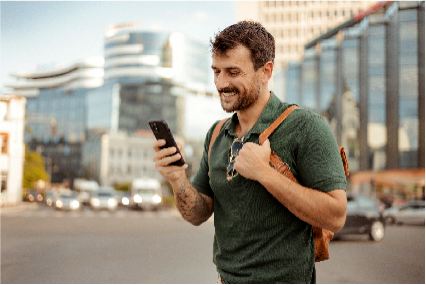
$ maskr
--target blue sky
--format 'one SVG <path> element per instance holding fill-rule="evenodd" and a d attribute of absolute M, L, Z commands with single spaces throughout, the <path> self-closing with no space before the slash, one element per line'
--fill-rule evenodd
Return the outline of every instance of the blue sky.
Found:
<path fill-rule="evenodd" d="M 48 1 L 44 2 L 32 1 L 13 1 L 7 2 L 1 1 L 1 71 L 0 86 L 14 81 L 8 74 L 18 71 L 34 71 L 39 66 L 46 68 L 55 64 L 68 64 L 90 56 L 103 56 L 103 42 L 105 29 L 110 25 L 137 21 L 141 22 L 142 29 L 151 29 L 180 32 L 197 37 L 207 43 L 216 32 L 235 22 L 235 2 L 231 1 L 99 1 L 84 2 L 70 1 Z"/>

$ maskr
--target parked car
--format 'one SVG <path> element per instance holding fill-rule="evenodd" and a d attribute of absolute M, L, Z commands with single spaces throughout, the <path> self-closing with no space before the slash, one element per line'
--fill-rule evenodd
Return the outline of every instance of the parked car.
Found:
<path fill-rule="evenodd" d="M 93 196 L 90 199 L 90 206 L 93 210 L 97 210 L 106 209 L 111 211 L 115 211 L 117 208 L 118 203 L 115 194 L 115 189 L 111 187 L 100 187 L 96 193 L 91 195 Z"/>
<path fill-rule="evenodd" d="M 404 224 L 402 223 L 411 224 L 425 224 L 425 201 L 411 201 L 405 203 L 398 207 L 393 207 L 389 208 L 384 211 L 384 215 L 386 223 L 395 224 Z"/>
<path fill-rule="evenodd" d="M 130 193 L 127 191 L 117 191 L 117 194 L 116 194 L 118 205 L 128 207 L 130 203 Z"/>
<path fill-rule="evenodd" d="M 32 189 L 33 190 L 30 190 L 26 193 L 24 198 L 23 201 L 32 202 L 42 202 L 44 198 L 43 195 L 36 190 Z"/>
<path fill-rule="evenodd" d="M 150 178 L 139 178 L 133 180 L 130 189 L 131 194 L 130 205 L 131 208 L 136 209 L 140 208 L 144 209 L 148 209 L 157 210 L 159 205 L 162 201 L 162 193 L 161 184 L 159 180 Z"/>
<path fill-rule="evenodd" d="M 59 195 L 54 204 L 55 204 L 55 209 L 58 210 L 79 210 L 80 208 L 80 202 L 79 202 L 77 194 L 74 192 L 70 193 L 63 193 Z"/>
<path fill-rule="evenodd" d="M 351 234 L 368 234 L 371 240 L 376 241 L 380 241 L 384 238 L 385 232 L 385 224 L 384 219 L 379 209 L 377 202 L 373 199 L 368 198 L 364 196 L 347 193 L 347 215 L 345 224 L 342 230 L 334 235 L 334 240 L 344 235 Z"/>
<path fill-rule="evenodd" d="M 46 204 L 50 207 L 50 206 L 54 205 L 56 199 L 55 198 L 55 193 L 51 191 L 46 191 L 45 200 Z"/>

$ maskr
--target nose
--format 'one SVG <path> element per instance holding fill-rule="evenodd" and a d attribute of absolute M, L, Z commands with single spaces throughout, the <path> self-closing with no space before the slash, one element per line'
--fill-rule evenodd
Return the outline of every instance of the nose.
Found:
<path fill-rule="evenodd" d="M 214 83 L 215 83 L 217 89 L 219 90 L 224 88 L 229 87 L 229 81 L 226 77 L 225 73 L 223 72 L 218 73 L 220 74 L 215 75 Z"/>

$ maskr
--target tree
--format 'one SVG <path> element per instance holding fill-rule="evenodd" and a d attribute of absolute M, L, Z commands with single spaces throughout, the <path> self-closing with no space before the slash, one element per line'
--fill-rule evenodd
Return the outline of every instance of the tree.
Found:
<path fill-rule="evenodd" d="M 131 182 L 126 182 L 128 183 L 114 184 L 114 188 L 118 191 L 128 191 L 131 184 Z"/>
<path fill-rule="evenodd" d="M 25 158 L 23 178 L 23 188 L 34 188 L 35 183 L 40 180 L 45 181 L 45 182 L 49 180 L 49 176 L 45 169 L 45 164 L 44 164 L 42 156 L 38 153 L 34 151 L 29 151 L 28 148 L 25 154 Z"/>

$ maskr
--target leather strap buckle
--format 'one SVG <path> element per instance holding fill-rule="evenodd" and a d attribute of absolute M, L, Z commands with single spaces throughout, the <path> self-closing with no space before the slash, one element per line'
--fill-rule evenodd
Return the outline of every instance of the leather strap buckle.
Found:
<path fill-rule="evenodd" d="M 287 168 L 282 174 L 284 174 L 284 175 L 290 170 L 290 166 L 285 162 L 282 162 L 282 164 L 276 168 L 275 168 L 278 172 L 280 168 L 284 166 L 288 167 Z"/>

